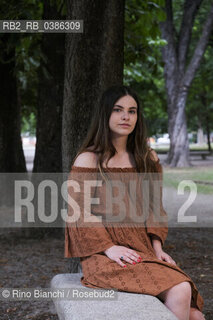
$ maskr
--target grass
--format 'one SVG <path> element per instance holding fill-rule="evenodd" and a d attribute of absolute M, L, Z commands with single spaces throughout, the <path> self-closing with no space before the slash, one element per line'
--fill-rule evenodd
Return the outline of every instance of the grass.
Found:
<path fill-rule="evenodd" d="M 205 168 L 207 167 L 194 167 L 192 168 L 164 168 L 163 185 L 166 187 L 172 187 L 176 189 L 177 189 L 180 182 L 184 180 L 200 181 L 213 183 L 213 168 L 211 167 Z M 204 185 L 197 183 L 196 182 L 197 189 L 197 193 L 204 194 L 213 194 L 213 185 Z M 186 189 L 191 190 L 187 186 Z"/>

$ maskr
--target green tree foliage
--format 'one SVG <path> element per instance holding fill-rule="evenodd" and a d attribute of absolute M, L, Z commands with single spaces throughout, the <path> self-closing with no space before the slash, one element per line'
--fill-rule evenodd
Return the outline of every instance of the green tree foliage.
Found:
<path fill-rule="evenodd" d="M 124 79 L 124 83 L 133 87 L 138 94 L 142 103 L 142 108 L 149 130 L 149 135 L 156 135 L 159 133 L 167 132 L 167 111 L 165 91 L 165 86 L 163 72 L 163 66 L 160 49 L 165 43 L 160 37 L 159 22 L 165 19 L 165 15 L 162 9 L 165 1 L 140 1 L 135 0 L 126 2 L 125 33 L 125 56 Z"/>
<path fill-rule="evenodd" d="M 213 66 L 212 56 L 213 54 L 213 47 L 209 46 L 206 51 L 202 62 L 199 70 L 192 84 L 189 94 L 187 106 L 186 110 L 187 114 L 188 123 L 188 127 L 190 131 L 196 131 L 201 127 L 206 135 L 207 134 L 208 143 L 210 152 L 211 146 L 210 142 L 212 142 L 210 138 L 210 134 L 213 129 L 213 90 L 212 92 L 213 84 L 213 72 L 212 74 Z"/>
<path fill-rule="evenodd" d="M 37 70 L 40 64 L 40 58 L 41 54 L 40 49 L 40 42 L 41 34 L 30 34 L 30 36 L 21 38 L 20 45 L 16 48 L 17 55 L 17 64 L 18 84 L 19 94 L 21 101 L 22 129 L 22 133 L 28 131 L 31 135 L 35 135 L 36 121 L 37 97 L 37 91 L 38 83 Z"/>
<path fill-rule="evenodd" d="M 149 129 L 149 135 L 157 135 L 167 131 L 167 120 L 168 122 L 164 74 L 164 67 L 161 55 L 161 49 L 165 42 L 161 38 L 161 34 L 159 28 L 159 22 L 165 20 L 165 13 L 163 9 L 166 0 L 145 1 L 135 0 L 126 0 L 125 13 L 125 46 L 124 50 L 125 54 L 124 83 L 133 87 L 137 92 L 140 98 L 143 110 Z M 16 70 L 18 81 L 18 91 L 21 104 L 22 126 L 22 132 L 28 131 L 32 134 L 35 134 L 36 118 L 37 84 L 38 86 L 37 70 L 40 64 L 41 59 L 45 61 L 40 49 L 41 34 L 10 34 L 9 46 L 16 46 Z M 190 90 L 186 108 L 188 126 L 189 130 L 197 130 L 200 123 L 206 132 L 206 117 L 212 124 L 212 67 L 212 51 L 213 35 L 199 70 L 195 77 Z M 41 19 L 43 10 L 43 2 L 36 0 L 9 1 L 2 0 L 0 15 L 1 19 Z M 192 34 L 192 38 L 187 59 L 189 61 L 196 45 L 198 39 L 201 33 L 202 27 L 211 4 L 210 1 L 204 1 L 195 19 Z M 184 0 L 178 0 L 173 2 L 174 15 L 174 24 L 177 38 L 180 29 L 183 12 L 183 6 Z M 59 10 L 63 10 L 65 15 L 66 9 L 64 1 L 54 0 L 50 0 L 57 3 Z M 0 42 L 3 41 L 3 33 L 0 36 Z M 43 70 L 46 74 L 48 78 L 48 70 Z"/>
<path fill-rule="evenodd" d="M 164 7 L 166 1 L 148 1 L 126 0 L 126 6 L 125 29 L 125 56 L 124 83 L 132 86 L 140 96 L 144 113 L 149 129 L 149 135 L 156 135 L 159 133 L 167 132 L 168 121 L 164 74 L 164 65 L 162 61 L 161 48 L 167 43 L 161 39 L 161 34 L 159 28 L 159 22 L 165 20 L 165 14 L 162 8 Z M 211 41 L 213 44 L 213 35 L 212 37 L 199 70 L 196 75 L 189 93 L 186 109 L 189 131 L 196 130 L 200 124 L 197 119 L 201 122 L 205 132 L 206 125 L 206 118 L 209 118 L 209 122 L 213 123 L 210 113 L 212 113 L 212 96 L 211 92 L 212 82 L 212 72 L 213 68 L 212 61 L 212 53 Z M 192 34 L 191 42 L 187 59 L 187 63 L 189 62 L 196 46 L 198 40 L 202 31 L 202 28 L 211 5 L 210 1 L 205 1 L 201 7 L 195 19 Z M 177 41 L 182 21 L 184 0 L 178 0 L 173 3 L 174 24 Z M 202 104 L 205 96 L 206 105 Z"/>
<path fill-rule="evenodd" d="M 212 89 L 213 85 L 213 63 L 212 59 L 213 53 L 213 33 L 209 40 L 208 45 L 205 52 L 199 68 L 196 74 L 189 91 L 189 95 L 187 100 L 186 109 L 188 132 L 196 131 L 200 128 L 204 129 L 204 133 L 208 134 L 208 130 L 211 132 L 213 129 L 213 93 Z M 189 62 L 195 49 L 198 40 L 201 34 L 203 25 L 205 21 L 211 6 L 211 1 L 204 1 L 196 15 L 192 31 L 192 35 L 187 60 Z M 184 0 L 179 0 L 174 2 L 174 21 L 175 29 L 179 32 L 180 28 L 180 24 L 182 17 Z"/>
<path fill-rule="evenodd" d="M 15 47 L 16 52 L 15 59 L 15 67 L 14 71 L 17 76 L 17 85 L 18 97 L 21 108 L 21 129 L 22 133 L 27 131 L 31 134 L 35 134 L 36 120 L 35 111 L 36 113 L 37 85 L 37 69 L 39 65 L 40 55 L 41 57 L 39 42 L 40 44 L 41 34 L 35 33 L 26 33 L 22 34 L 12 33 L 9 36 L 8 48 L 4 48 L 9 51 L 9 47 Z M 1 3 L 1 9 L 0 18 L 6 20 L 29 20 L 33 19 L 37 20 L 41 19 L 43 7 L 42 1 L 32 0 L 23 0 L 18 2 L 14 0 L 8 2 L 4 0 Z M 4 41 L 4 34 L 0 34 L 0 41 Z"/>

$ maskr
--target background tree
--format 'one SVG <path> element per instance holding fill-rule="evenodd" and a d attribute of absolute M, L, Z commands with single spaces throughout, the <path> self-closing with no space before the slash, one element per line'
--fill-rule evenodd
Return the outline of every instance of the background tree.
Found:
<path fill-rule="evenodd" d="M 115 84 L 122 84 L 123 80 L 123 59 L 124 42 L 123 38 L 124 28 L 124 0 L 105 0 L 101 1 L 95 0 L 71 0 L 67 2 L 68 14 L 68 19 L 83 19 L 84 23 L 84 32 L 81 34 L 67 34 L 66 45 L 65 79 L 64 88 L 63 125 L 63 168 L 66 173 L 70 170 L 70 163 L 86 135 L 94 111 L 94 107 L 98 102 L 101 93 L 108 87 Z"/>
<path fill-rule="evenodd" d="M 21 108 L 20 101 L 18 98 L 17 84 L 16 69 L 16 54 L 14 37 L 10 34 L 3 34 L 0 38 L 0 91 L 1 100 L 0 113 L 0 172 L 26 172 L 26 167 L 21 138 L 21 123 L 20 112 Z"/>
<path fill-rule="evenodd" d="M 0 103 L 0 172 L 26 172 L 26 167 L 21 138 L 21 104 L 20 97 L 18 94 L 17 62 L 16 47 L 20 44 L 21 35 L 17 36 L 13 34 L 0 34 L 0 71 L 1 75 L 0 80 L 0 94 L 1 98 Z M 1 2 L 0 19 L 16 19 L 21 18 L 20 13 L 15 10 L 16 4 L 14 0 L 9 2 L 2 0 Z M 22 10 L 25 4 L 21 4 Z"/>
<path fill-rule="evenodd" d="M 202 61 L 199 69 L 197 73 L 190 89 L 189 94 L 187 106 L 186 110 L 188 126 L 191 131 L 196 131 L 199 129 L 203 130 L 207 137 L 208 150 L 212 153 L 211 140 L 210 134 L 213 129 L 213 94 L 212 90 L 213 84 L 213 75 L 212 77 L 213 63 L 212 59 L 213 51 L 213 37 L 211 37 L 208 48 L 207 48 Z"/>
<path fill-rule="evenodd" d="M 101 93 L 109 86 L 123 83 L 123 62 L 124 42 L 123 38 L 124 30 L 124 0 L 101 0 L 69 0 L 67 4 L 68 12 L 68 19 L 83 19 L 84 23 L 84 32 L 81 34 L 67 34 L 66 43 L 65 77 L 64 90 L 63 123 L 63 138 L 62 142 L 63 150 L 63 168 L 65 172 L 69 172 L 71 162 L 86 135 L 94 110 L 94 106 L 98 103 Z M 78 272 L 79 268 L 79 259 L 72 258 L 71 261 L 71 272 Z"/>
<path fill-rule="evenodd" d="M 164 71 L 166 80 L 167 98 L 168 118 L 169 122 L 168 126 L 168 130 L 171 142 L 168 157 L 166 162 L 172 167 L 176 166 L 181 167 L 189 165 L 189 147 L 185 109 L 188 94 L 192 81 L 199 66 L 209 40 L 213 25 L 213 4 L 207 3 L 208 11 L 205 16 L 202 33 L 193 52 L 191 52 L 190 45 L 194 21 L 203 0 L 185 0 L 184 5 L 181 0 L 178 4 L 183 7 L 182 19 L 179 31 L 175 28 L 173 16 L 174 16 L 172 0 L 166 0 L 165 5 L 166 17 L 166 21 L 161 23 L 162 38 L 167 41 L 167 45 L 163 47 L 163 58 L 165 65 Z"/>
<path fill-rule="evenodd" d="M 62 172 L 62 157 L 61 148 L 62 126 L 63 85 L 64 79 L 64 61 L 65 39 L 65 33 L 44 33 L 41 38 L 40 61 L 38 72 L 38 97 L 37 108 L 36 147 L 34 162 L 33 172 Z M 53 19 L 57 20 L 64 19 L 64 1 L 52 0 L 44 1 L 43 8 L 43 20 Z"/>
<path fill-rule="evenodd" d="M 163 72 L 163 64 L 161 56 L 160 47 L 166 43 L 160 37 L 159 21 L 165 20 L 165 15 L 161 7 L 164 5 L 164 1 L 158 0 L 152 2 L 132 0 L 133 1 L 126 1 L 125 20 L 125 45 L 124 50 L 125 54 L 124 59 L 125 63 L 124 68 L 124 83 L 134 88 L 140 98 L 143 113 L 147 122 L 149 136 L 156 136 L 159 134 L 167 132 L 167 111 L 165 89 L 165 84 Z"/>
<path fill-rule="evenodd" d="M 35 98 L 37 94 L 36 86 L 37 82 L 36 70 L 38 66 L 37 53 L 39 56 L 39 47 L 37 41 L 40 35 L 25 33 L 20 34 L 0 34 L 0 62 L 1 80 L 0 92 L 1 96 L 0 137 L 0 160 L 0 166 L 2 171 L 11 172 L 22 172 L 26 171 L 26 167 L 24 155 L 22 147 L 21 136 L 21 125 L 25 124 L 25 128 L 33 133 L 35 124 L 35 109 L 36 107 Z M 31 0 L 18 2 L 13 0 L 10 2 L 3 0 L 1 2 L 0 15 L 1 19 L 10 19 L 14 20 L 19 19 L 31 20 L 32 19 L 41 19 L 41 3 Z M 30 116 L 31 124 L 29 125 L 28 120 Z"/>

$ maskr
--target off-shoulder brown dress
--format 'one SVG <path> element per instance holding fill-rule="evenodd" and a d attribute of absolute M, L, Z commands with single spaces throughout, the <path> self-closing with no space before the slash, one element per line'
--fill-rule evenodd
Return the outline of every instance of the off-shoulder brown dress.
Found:
<path fill-rule="evenodd" d="M 70 173 L 69 179 L 76 182 L 68 187 L 68 193 L 71 197 L 68 202 L 71 205 L 68 210 L 69 217 L 72 217 L 74 213 L 73 207 L 78 204 L 80 210 L 76 211 L 79 216 L 79 220 L 66 222 L 65 231 L 65 257 L 80 257 L 83 274 L 81 281 L 84 286 L 94 288 L 112 288 L 122 291 L 147 294 L 156 296 L 163 291 L 172 287 L 182 282 L 187 281 L 191 284 L 192 292 L 192 298 L 191 305 L 197 307 L 201 312 L 203 308 L 203 300 L 191 278 L 177 266 L 171 264 L 167 262 L 159 260 L 156 256 L 152 246 L 150 236 L 154 235 L 158 236 L 163 245 L 167 236 L 168 230 L 167 222 L 154 224 L 151 209 L 148 218 L 144 223 L 128 224 L 130 223 L 114 224 L 103 222 L 111 207 L 104 205 L 106 201 L 106 187 L 98 169 L 73 166 Z M 134 264 L 126 263 L 127 267 L 123 268 L 114 261 L 109 258 L 102 252 L 114 245 L 120 245 L 125 246 L 134 250 L 142 257 L 142 262 Z M 93 217 L 95 222 L 90 224 L 82 222 L 82 216 L 85 212 L 84 205 L 89 193 L 84 181 L 97 181 L 102 179 L 102 184 L 92 188 L 90 197 L 99 199 L 99 203 L 93 204 L 89 213 Z M 118 180 L 127 185 L 130 181 L 135 179 L 137 172 L 136 168 L 105 168 L 104 171 L 110 178 L 110 174 Z M 141 193 L 137 197 L 137 213 L 143 210 L 142 208 Z M 127 193 L 123 198 L 124 203 L 126 200 L 126 209 L 130 211 L 129 197 Z M 157 169 L 162 178 L 162 168 L 159 159 L 156 163 Z M 166 216 L 162 203 L 160 200 L 160 215 Z M 103 218 L 102 223 L 96 216 L 100 216 Z M 128 188 L 126 188 L 124 192 L 128 192 Z M 136 190 L 136 194 L 140 191 Z"/>

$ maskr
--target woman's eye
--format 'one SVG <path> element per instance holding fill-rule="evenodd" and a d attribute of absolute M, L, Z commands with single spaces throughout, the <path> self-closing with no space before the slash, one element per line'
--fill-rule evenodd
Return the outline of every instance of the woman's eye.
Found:
<path fill-rule="evenodd" d="M 112 109 L 114 110 L 112 111 L 119 112 L 122 110 L 117 108 L 116 109 Z M 136 113 L 135 110 L 131 110 L 129 111 L 131 114 L 135 114 Z"/>

